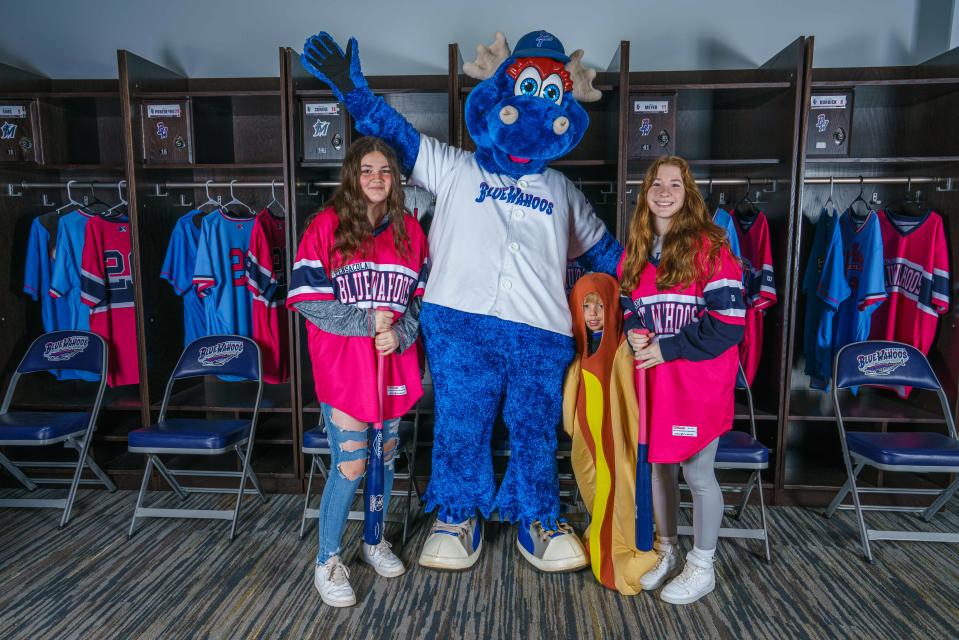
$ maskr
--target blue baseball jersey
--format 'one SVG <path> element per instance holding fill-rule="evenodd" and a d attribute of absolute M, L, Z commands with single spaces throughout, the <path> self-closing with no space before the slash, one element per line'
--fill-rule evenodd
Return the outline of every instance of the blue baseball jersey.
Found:
<path fill-rule="evenodd" d="M 886 298 L 882 237 L 879 218 L 872 210 L 862 219 L 847 211 L 839 220 L 843 246 L 845 278 L 851 293 L 840 305 L 835 317 L 835 331 L 833 343 L 833 354 L 847 344 L 868 339 L 870 331 L 872 314 Z"/>
<path fill-rule="evenodd" d="M 733 255 L 737 258 L 741 258 L 741 249 L 735 222 L 731 215 L 722 208 L 718 208 L 714 214 L 713 218 L 713 222 L 725 230 Z"/>
<path fill-rule="evenodd" d="M 193 280 L 198 295 L 202 298 L 211 297 L 212 302 L 205 302 L 206 327 L 210 334 L 232 334 L 252 337 L 252 295 L 247 287 L 245 263 L 253 227 L 254 219 L 235 217 L 221 210 L 207 216 L 203 221 L 198 241 Z"/>
<path fill-rule="evenodd" d="M 61 300 L 61 312 L 57 317 L 62 324 L 56 328 L 63 330 L 90 330 L 89 307 L 82 302 L 80 276 L 86 226 L 92 216 L 77 210 L 59 217 L 50 281 L 49 294 L 53 299 Z M 88 372 L 73 371 L 62 375 L 91 381 L 100 379 L 95 375 Z"/>
<path fill-rule="evenodd" d="M 54 211 L 39 216 L 32 221 L 28 239 L 24 272 L 24 281 L 23 290 L 35 301 L 40 301 L 42 322 L 44 331 L 49 332 L 64 328 L 70 315 L 69 303 L 66 297 L 55 298 L 49 295 L 53 264 L 53 240 L 56 236 L 59 219 L 59 215 Z M 52 373 L 59 379 L 80 379 L 91 375 L 82 372 L 70 370 L 56 370 Z"/>
<path fill-rule="evenodd" d="M 193 283 L 199 239 L 201 231 L 194 221 L 195 216 L 204 214 L 195 209 L 178 219 L 171 235 L 164 262 L 161 269 L 161 278 L 169 282 L 178 296 L 183 297 L 184 331 L 184 347 L 196 339 L 207 335 L 205 302 L 210 298 L 201 299 L 194 288 Z"/>
<path fill-rule="evenodd" d="M 804 330 L 805 373 L 810 376 L 812 388 L 822 389 L 826 387 L 831 376 L 834 317 L 842 302 L 848 298 L 851 292 L 845 277 L 842 237 L 836 212 L 823 210 L 815 228 L 815 236 L 803 279 L 803 290 L 806 295 Z"/>

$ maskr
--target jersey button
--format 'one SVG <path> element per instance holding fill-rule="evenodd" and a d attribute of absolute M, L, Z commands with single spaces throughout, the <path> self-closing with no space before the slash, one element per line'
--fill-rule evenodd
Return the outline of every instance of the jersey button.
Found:
<path fill-rule="evenodd" d="M 512 284 L 511 280 L 507 279 L 504 278 L 501 282 L 501 288 L 508 291 L 512 288 Z"/>
<path fill-rule="evenodd" d="M 525 189 L 528 187 L 528 182 L 525 180 L 519 180 L 517 184 L 520 188 Z"/>
<path fill-rule="evenodd" d="M 525 216 L 525 212 L 522 209 L 518 208 L 514 208 L 512 212 L 514 219 L 518 220 L 522 220 Z"/>
<path fill-rule="evenodd" d="M 516 242 L 511 242 L 509 245 L 509 250 L 514 253 L 518 252 L 520 247 L 518 243 Z"/>

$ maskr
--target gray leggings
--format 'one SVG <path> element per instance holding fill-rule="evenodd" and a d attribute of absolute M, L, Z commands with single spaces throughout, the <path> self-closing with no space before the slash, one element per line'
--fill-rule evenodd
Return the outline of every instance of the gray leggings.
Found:
<path fill-rule="evenodd" d="M 692 493 L 693 502 L 694 546 L 705 551 L 715 550 L 722 521 L 724 500 L 714 470 L 714 462 L 718 446 L 718 437 L 701 451 L 682 463 L 664 464 L 652 464 L 652 493 L 654 517 L 657 532 L 660 537 L 673 538 L 677 535 L 677 520 L 680 501 L 678 478 L 678 467 L 682 465 L 684 478 Z"/>

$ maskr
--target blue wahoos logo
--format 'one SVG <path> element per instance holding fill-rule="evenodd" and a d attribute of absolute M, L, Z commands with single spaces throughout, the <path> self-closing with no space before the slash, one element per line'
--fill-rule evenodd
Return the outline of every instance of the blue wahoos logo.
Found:
<path fill-rule="evenodd" d="M 543 212 L 547 215 L 552 215 L 553 211 L 554 203 L 544 198 L 529 193 L 525 193 L 519 188 L 514 186 L 506 187 L 492 187 L 485 182 L 480 183 L 480 192 L 474 202 L 481 203 L 487 199 L 504 201 L 508 204 L 526 207 Z"/>
<path fill-rule="evenodd" d="M 536 38 L 535 42 L 537 47 L 540 48 L 547 42 L 552 42 L 555 38 L 549 34 L 544 32 L 539 34 Z"/>
<path fill-rule="evenodd" d="M 330 125 L 330 121 L 316 120 L 313 125 L 313 133 L 312 137 L 316 138 L 323 137 L 327 136 Z"/>
<path fill-rule="evenodd" d="M 378 512 L 383 510 L 383 495 L 373 495 L 369 497 L 369 512 Z"/>
<path fill-rule="evenodd" d="M 16 124 L 5 121 L 0 126 L 0 138 L 5 140 L 10 139 L 14 139 L 16 134 L 17 126 Z"/>
<path fill-rule="evenodd" d="M 817 119 L 815 126 L 820 133 L 824 133 L 828 128 L 829 120 L 825 118 L 825 114 L 819 113 Z"/>
<path fill-rule="evenodd" d="M 55 342 L 49 342 L 44 345 L 44 358 L 53 362 L 60 362 L 69 360 L 86 350 L 89 345 L 89 337 L 85 336 L 71 336 Z"/>
<path fill-rule="evenodd" d="M 167 124 L 166 126 L 164 122 L 160 121 L 156 123 L 156 135 L 162 140 L 167 140 L 169 130 Z"/>
<path fill-rule="evenodd" d="M 232 360 L 241 355 L 244 349 L 244 343 L 241 341 L 224 341 L 209 347 L 201 347 L 199 352 L 198 361 L 203 367 L 221 367 Z"/>
<path fill-rule="evenodd" d="M 887 376 L 900 367 L 906 364 L 909 360 L 908 352 L 903 348 L 882 348 L 870 354 L 860 355 L 857 358 L 857 365 L 860 372 L 870 377 L 881 376 Z"/>
<path fill-rule="evenodd" d="M 652 127 L 649 117 L 643 117 L 639 129 L 641 136 L 647 136 L 651 133 Z"/>

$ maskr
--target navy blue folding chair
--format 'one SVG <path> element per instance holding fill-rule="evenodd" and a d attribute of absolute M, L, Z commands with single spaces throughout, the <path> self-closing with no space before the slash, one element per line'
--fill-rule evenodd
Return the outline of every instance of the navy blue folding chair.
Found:
<path fill-rule="evenodd" d="M 147 462 L 128 536 L 135 532 L 138 518 L 194 518 L 231 520 L 230 541 L 234 538 L 243 496 L 257 494 L 264 503 L 266 499 L 250 464 L 263 388 L 260 353 L 257 344 L 249 338 L 232 335 L 217 335 L 199 338 L 186 347 L 167 383 L 157 423 L 131 432 L 128 439 L 129 452 L 146 454 Z M 250 419 L 166 418 L 174 381 L 210 375 L 229 376 L 237 381 L 255 381 L 257 385 L 256 399 Z M 149 480 L 154 466 L 182 501 L 190 493 L 216 493 L 237 494 L 233 510 L 166 508 L 152 508 L 143 506 Z M 168 469 L 158 457 L 163 454 L 210 456 L 231 452 L 235 452 L 243 465 L 240 471 L 210 471 Z M 183 486 L 176 480 L 178 476 L 239 478 L 238 488 L 198 487 Z M 252 489 L 246 487 L 247 478 L 252 485 Z"/>
<path fill-rule="evenodd" d="M 714 467 L 720 469 L 746 471 L 750 474 L 747 481 L 742 485 L 721 485 L 721 490 L 725 493 L 742 493 L 743 495 L 738 505 L 725 505 L 723 510 L 732 512 L 734 519 L 740 520 L 754 488 L 758 491 L 761 528 L 725 527 L 720 528 L 720 537 L 733 538 L 758 539 L 763 541 L 766 561 L 771 561 L 771 557 L 761 475 L 761 471 L 769 467 L 769 449 L 757 440 L 755 412 L 752 393 L 744 372 L 740 364 L 737 376 L 736 389 L 743 392 L 746 398 L 750 428 L 749 432 L 733 430 L 720 436 Z M 692 527 L 680 526 L 677 531 L 682 535 L 692 535 Z M 683 506 L 692 506 L 688 502 Z"/>
<path fill-rule="evenodd" d="M 407 486 L 405 491 L 394 486 L 391 497 L 405 496 L 407 500 L 403 517 L 396 514 L 385 514 L 384 518 L 386 522 L 403 522 L 402 544 L 406 542 L 413 502 L 413 492 L 420 499 L 420 492 L 414 474 L 420 419 L 422 410 L 419 403 L 414 407 L 414 420 L 401 420 L 399 427 L 399 441 L 394 452 L 394 466 L 401 454 L 406 460 L 406 473 L 394 473 L 394 480 L 406 480 Z M 319 426 L 304 433 L 302 451 L 304 455 L 311 456 L 310 467 L 299 536 L 303 538 L 307 521 L 318 519 L 319 509 L 310 508 L 311 491 L 315 472 L 319 472 L 323 479 L 327 480 L 329 469 L 323 457 L 330 457 L 330 446 L 322 416 Z M 364 521 L 365 512 L 360 510 L 350 510 L 348 520 Z M 356 493 L 362 495 L 362 487 Z"/>
<path fill-rule="evenodd" d="M 863 515 L 863 511 L 889 511 L 921 513 L 924 521 L 929 521 L 959 488 L 959 478 L 943 490 L 887 487 L 858 487 L 856 480 L 864 467 L 869 466 L 882 471 L 924 473 L 959 473 L 959 441 L 947 398 L 939 381 L 925 356 L 911 345 L 891 341 L 865 341 L 847 345 L 839 350 L 834 359 L 832 395 L 848 478 L 823 515 L 830 517 L 839 509 L 855 509 L 857 516 L 863 552 L 869 561 L 873 560 L 869 541 L 886 540 L 947 542 L 959 543 L 959 534 L 867 529 Z M 846 431 L 839 396 L 840 390 L 866 385 L 904 386 L 933 391 L 937 394 L 947 427 L 948 434 L 928 432 L 861 432 Z M 929 507 L 861 505 L 860 493 L 924 495 L 937 496 Z M 854 505 L 842 505 L 843 499 L 851 492 Z"/>
<path fill-rule="evenodd" d="M 115 485 L 88 453 L 105 392 L 108 355 L 108 347 L 100 336 L 86 331 L 58 331 L 44 334 L 34 340 L 13 374 L 0 410 L 0 447 L 35 447 L 61 444 L 78 452 L 79 457 L 76 463 L 67 461 L 12 461 L 0 452 L 0 466 L 6 469 L 28 490 L 34 491 L 38 484 L 62 484 L 69 481 L 69 490 L 66 499 L 0 499 L 0 507 L 49 508 L 63 508 L 59 527 L 63 528 L 68 522 L 80 483 L 102 483 L 112 492 L 116 490 Z M 40 372 L 50 372 L 65 368 L 93 373 L 100 377 L 96 392 L 91 399 L 89 411 L 52 412 L 40 411 L 9 411 L 21 375 Z M 29 478 L 21 468 L 69 468 L 74 470 L 72 478 Z M 81 478 L 84 466 L 88 468 L 99 478 L 86 480 Z M 56 386 L 51 386 L 51 394 L 55 393 Z"/>

